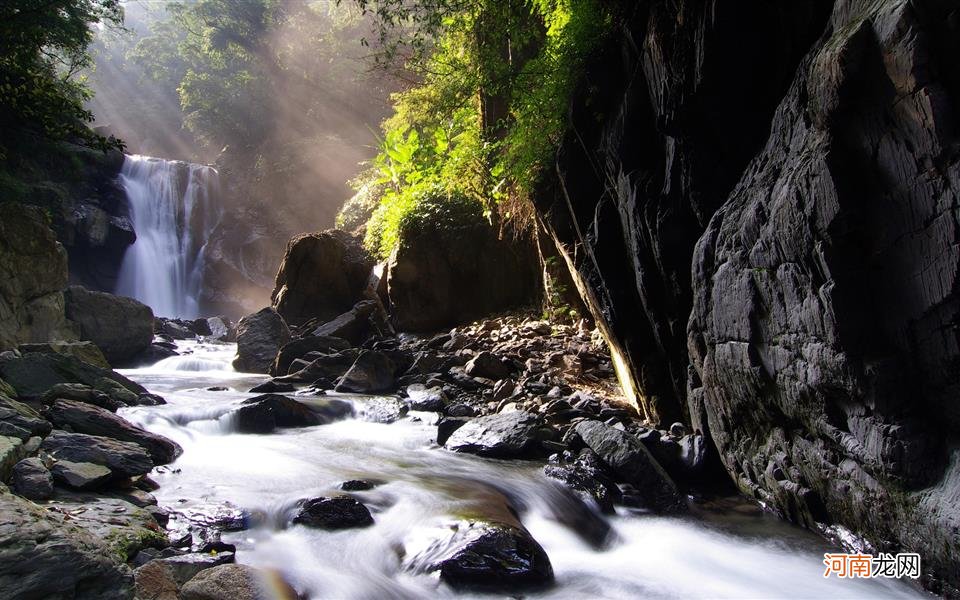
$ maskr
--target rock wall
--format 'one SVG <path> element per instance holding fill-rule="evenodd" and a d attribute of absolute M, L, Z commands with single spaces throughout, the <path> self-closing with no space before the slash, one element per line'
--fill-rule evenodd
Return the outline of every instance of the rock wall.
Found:
<path fill-rule="evenodd" d="M 793 2 L 683 0 L 674 3 L 622 2 L 621 29 L 592 59 L 571 112 L 571 130 L 537 199 L 539 215 L 608 341 L 623 387 L 652 421 L 685 420 L 711 437 L 722 463 L 741 489 L 792 520 L 813 527 L 841 525 L 862 536 L 878 550 L 917 550 L 924 558 L 926 585 L 950 594 L 960 582 L 960 472 L 957 440 L 960 351 L 957 290 L 960 133 L 957 117 L 960 77 L 951 62 L 960 48 L 960 7 L 946 0 L 849 0 Z"/>
<path fill-rule="evenodd" d="M 41 209 L 14 203 L 0 203 L 0 351 L 13 348 L 22 343 L 42 342 L 52 339 L 76 339 L 76 334 L 65 319 L 63 290 L 67 283 L 67 256 L 64 247 L 57 241 L 48 225 L 48 219 Z"/>

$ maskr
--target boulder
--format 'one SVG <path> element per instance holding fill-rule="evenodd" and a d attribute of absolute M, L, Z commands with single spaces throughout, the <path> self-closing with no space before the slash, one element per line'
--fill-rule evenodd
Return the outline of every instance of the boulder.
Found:
<path fill-rule="evenodd" d="M 248 390 L 249 393 L 263 394 L 274 393 L 280 393 L 293 392 L 296 388 L 292 383 L 278 382 L 274 380 L 269 380 Z"/>
<path fill-rule="evenodd" d="M 350 343 L 340 338 L 314 335 L 308 335 L 289 342 L 281 347 L 270 370 L 270 374 L 274 376 L 282 376 L 288 374 L 290 365 L 295 360 L 301 358 L 311 352 L 319 352 L 323 354 L 335 354 L 350 348 Z"/>
<path fill-rule="evenodd" d="M 291 239 L 276 277 L 275 288 L 272 295 L 273 305 L 282 316 L 292 325 L 300 325 L 312 319 L 328 321 L 351 309 L 363 296 L 374 262 L 362 246 L 359 240 L 342 231 L 331 230 L 322 232 L 301 235 Z"/>
<path fill-rule="evenodd" d="M 0 394 L 0 421 L 27 431 L 32 436 L 45 436 L 51 431 L 52 425 L 29 406 Z"/>
<path fill-rule="evenodd" d="M 524 411 L 515 411 L 485 416 L 470 420 L 453 432 L 443 446 L 454 451 L 501 459 L 530 458 L 543 453 L 539 443 L 538 431 L 543 425 L 543 421 L 538 415 Z"/>
<path fill-rule="evenodd" d="M 686 506 L 685 498 L 667 473 L 638 439 L 618 429 L 600 422 L 588 420 L 576 424 L 575 431 L 587 446 L 623 481 L 636 487 L 639 491 L 647 508 L 657 512 L 669 513 L 683 510 Z"/>
<path fill-rule="evenodd" d="M 12 202 L 2 202 L 0 206 L 0 351 L 11 349 L 23 343 L 44 342 L 53 339 L 75 340 L 76 333 L 65 320 L 63 292 L 68 280 L 68 266 L 66 250 L 56 239 L 48 224 L 48 219 L 41 209 Z"/>
<path fill-rule="evenodd" d="M 109 411 L 87 403 L 59 399 L 45 409 L 44 416 L 57 427 L 79 433 L 112 438 L 118 440 L 135 443 L 146 449 L 154 465 L 161 465 L 174 461 L 183 451 L 179 445 L 165 437 L 147 431 L 114 414 Z"/>
<path fill-rule="evenodd" d="M 40 398 L 54 385 L 64 383 L 79 383 L 98 389 L 102 388 L 111 391 L 123 390 L 129 393 L 128 400 L 132 397 L 132 402 L 124 402 L 135 404 L 137 395 L 146 393 L 146 389 L 116 372 L 91 365 L 71 356 L 56 354 L 46 354 L 30 353 L 21 357 L 9 356 L 0 357 L 0 377 L 15 387 L 21 398 Z"/>
<path fill-rule="evenodd" d="M 355 362 L 360 353 L 355 350 L 351 349 L 332 354 L 322 354 L 308 353 L 304 358 L 292 361 L 289 368 L 294 371 L 287 375 L 275 378 L 275 381 L 283 383 L 312 383 L 318 379 L 335 380 L 343 376 Z"/>
<path fill-rule="evenodd" d="M 442 412 L 447 405 L 449 401 L 442 388 L 436 387 L 432 387 L 428 388 L 421 384 L 415 384 L 407 387 L 408 404 L 411 410 L 433 412 Z"/>
<path fill-rule="evenodd" d="M 371 299 L 359 302 L 346 312 L 325 323 L 313 330 L 312 335 L 338 338 L 346 340 L 356 346 L 360 345 L 369 335 L 371 331 L 371 317 L 378 308 L 377 303 Z"/>
<path fill-rule="evenodd" d="M 89 490 L 101 488 L 115 479 L 112 471 L 106 466 L 89 462 L 75 462 L 67 460 L 59 460 L 52 465 L 51 470 L 52 476 L 57 482 L 74 489 L 81 490 Z"/>
<path fill-rule="evenodd" d="M 256 313 L 243 317 L 238 324 L 237 337 L 237 355 L 233 362 L 233 366 L 237 371 L 253 373 L 268 373 L 280 350 L 290 339 L 290 332 L 285 321 L 279 313 L 272 308 L 268 307 L 261 310 Z"/>
<path fill-rule="evenodd" d="M 510 369 L 500 358 L 489 352 L 484 351 L 479 353 L 466 364 L 464 369 L 467 374 L 474 377 L 481 377 L 493 380 L 501 380 L 507 378 L 510 374 Z"/>
<path fill-rule="evenodd" d="M 22 344 L 17 347 L 21 354 L 38 353 L 54 353 L 71 356 L 89 364 L 106 369 L 110 369 L 110 364 L 100 349 L 94 342 L 86 341 L 69 342 L 65 341 L 49 341 L 51 342 Z"/>
<path fill-rule="evenodd" d="M 5 481 L 9 478 L 12 470 L 17 463 L 27 455 L 27 452 L 23 440 L 18 436 L 12 436 L 0 435 L 0 482 Z"/>
<path fill-rule="evenodd" d="M 43 442 L 41 448 L 55 459 L 79 463 L 87 462 L 109 468 L 115 479 L 138 476 L 148 473 L 153 467 L 153 463 L 145 450 L 139 444 L 79 433 L 71 433 L 55 430 Z"/>
<path fill-rule="evenodd" d="M 98 537 L 79 527 L 74 520 L 68 520 L 61 514 L 52 512 L 11 494 L 0 492 L 0 587 L 7 598 L 95 598 L 103 600 L 129 600 L 133 594 L 133 578 L 130 572 Z"/>
<path fill-rule="evenodd" d="M 53 494 L 53 478 L 49 470 L 39 458 L 33 457 L 23 459 L 14 466 L 10 486 L 12 491 L 18 495 L 27 499 L 39 502 L 49 499 Z"/>
<path fill-rule="evenodd" d="M 236 431 L 243 433 L 268 433 L 278 428 L 289 428 L 306 427 L 330 423 L 335 420 L 349 416 L 353 410 L 352 405 L 348 402 L 332 399 L 312 399 L 309 406 L 304 402 L 299 402 L 285 396 L 273 394 L 267 394 L 244 400 L 241 407 L 229 414 Z"/>
<path fill-rule="evenodd" d="M 554 577 L 551 563 L 546 553 L 537 541 L 522 527 L 492 522 L 468 522 L 464 521 L 450 527 L 446 538 L 433 542 L 428 549 L 407 559 L 406 567 L 417 573 L 439 572 L 440 580 L 457 590 L 472 589 L 513 594 L 518 590 L 542 587 L 552 583 Z"/>
<path fill-rule="evenodd" d="M 474 320 L 509 308 L 532 303 L 538 292 L 539 271 L 535 249 L 524 241 L 498 239 L 497 231 L 484 220 L 478 207 L 458 225 L 428 223 L 424 226 L 403 231 L 401 241 L 389 259 L 387 282 L 390 310 L 394 327 L 400 331 L 434 331 Z"/>
<path fill-rule="evenodd" d="M 233 564 L 235 556 L 233 552 L 220 552 L 216 553 L 188 553 L 151 560 L 134 571 L 136 583 L 136 600 L 179 600 L 180 588 L 203 570 L 226 564 Z"/>
<path fill-rule="evenodd" d="M 71 400 L 86 403 L 113 412 L 127 405 L 118 399 L 114 399 L 106 393 L 88 385 L 69 383 L 61 383 L 53 386 L 46 391 L 40 400 L 42 405 L 49 405 L 59 399 Z"/>
<path fill-rule="evenodd" d="M 114 365 L 123 364 L 148 347 L 153 339 L 153 314 L 151 308 L 134 299 L 101 292 L 88 290 L 80 286 L 70 286 L 65 293 L 65 308 L 67 318 L 77 326 L 80 339 L 90 341 L 96 344 L 110 363 Z"/>
<path fill-rule="evenodd" d="M 373 350 L 363 350 L 354 363 L 337 384 L 336 391 L 368 394 L 388 392 L 394 389 L 396 385 L 394 374 L 394 364 L 386 355 L 381 352 Z"/>
<path fill-rule="evenodd" d="M 379 423 L 394 423 L 408 414 L 408 406 L 395 397 L 389 396 L 372 396 L 356 401 L 358 416 L 361 420 Z"/>
<path fill-rule="evenodd" d="M 150 507 L 141 508 L 122 498 L 106 495 L 102 492 L 73 492 L 58 488 L 54 497 L 48 503 L 50 509 L 69 516 L 70 522 L 82 528 L 103 542 L 108 553 L 118 561 L 125 562 L 131 560 L 144 548 L 165 548 L 168 544 L 166 534 L 159 526 Z"/>
<path fill-rule="evenodd" d="M 299 597 L 292 588 L 275 573 L 262 571 L 246 565 L 236 564 L 227 564 L 203 570 L 183 586 L 181 590 L 180 600 L 295 600 Z"/>
<path fill-rule="evenodd" d="M 333 530 L 371 526 L 374 521 L 367 507 L 352 497 L 346 496 L 336 496 L 331 498 L 320 497 L 303 501 L 299 504 L 298 512 L 292 519 L 292 523 L 320 529 Z"/>

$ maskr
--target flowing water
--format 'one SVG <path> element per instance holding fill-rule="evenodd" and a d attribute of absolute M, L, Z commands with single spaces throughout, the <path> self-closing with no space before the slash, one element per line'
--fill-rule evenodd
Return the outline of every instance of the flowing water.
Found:
<path fill-rule="evenodd" d="M 356 419 L 265 435 L 232 433 L 226 414 L 250 394 L 243 392 L 265 377 L 235 373 L 228 367 L 236 346 L 185 344 L 191 354 L 167 359 L 149 368 L 123 372 L 168 400 L 165 406 L 126 409 L 124 416 L 183 445 L 184 453 L 174 464 L 156 470 L 159 503 L 181 514 L 208 514 L 227 505 L 257 516 L 250 529 L 224 534 L 224 541 L 237 545 L 237 562 L 277 569 L 293 584 L 312 598 L 426 598 L 458 596 L 434 577 L 408 573 L 402 559 L 443 534 L 443 528 L 468 513 L 499 510 L 508 496 L 519 509 L 521 521 L 548 553 L 556 575 L 556 585 L 527 597 L 560 598 L 705 598 L 918 597 L 924 594 L 904 583 L 887 580 L 823 579 L 823 552 L 837 551 L 820 538 L 732 500 L 699 507 L 685 517 L 663 517 L 626 510 L 607 518 L 617 539 L 605 549 L 596 550 L 564 523 L 562 497 L 556 483 L 541 474 L 541 464 L 519 461 L 499 461 L 452 453 L 436 447 L 429 414 L 417 414 L 390 425 Z M 338 493 L 340 482 L 354 479 L 376 480 L 383 484 L 354 495 L 370 508 L 376 523 L 368 528 L 328 532 L 285 523 L 298 499 Z M 340 395 L 360 408 L 374 399 Z M 223 391 L 207 391 L 212 386 L 228 388 Z"/>
<path fill-rule="evenodd" d="M 137 239 L 127 250 L 121 266 L 116 293 L 138 299 L 151 307 L 155 314 L 169 317 L 196 318 L 202 283 L 203 250 L 210 233 L 220 220 L 221 210 L 218 200 L 218 173 L 213 167 L 156 158 L 134 155 L 126 156 L 120 175 L 120 181 L 126 194 Z"/>

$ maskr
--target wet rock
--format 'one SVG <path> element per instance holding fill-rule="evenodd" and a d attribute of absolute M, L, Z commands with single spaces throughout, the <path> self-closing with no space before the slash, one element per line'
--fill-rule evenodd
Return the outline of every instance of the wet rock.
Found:
<path fill-rule="evenodd" d="M 369 335 L 371 331 L 371 317 L 377 309 L 377 303 L 371 300 L 360 301 L 348 311 L 323 324 L 312 331 L 312 335 L 316 336 L 333 337 L 346 340 L 355 345 L 361 344 Z"/>
<path fill-rule="evenodd" d="M 236 564 L 226 564 L 203 570 L 181 587 L 180 600 L 294 600 L 298 597 L 295 591 L 275 573 L 262 571 L 246 565 Z"/>
<path fill-rule="evenodd" d="M 146 348 L 129 361 L 129 367 L 135 367 L 146 366 L 155 364 L 166 358 L 180 355 L 177 351 L 163 344 L 153 343 Z"/>
<path fill-rule="evenodd" d="M 159 323 L 158 332 L 174 340 L 195 340 L 198 334 L 187 324 L 178 319 L 158 318 L 157 321 Z"/>
<path fill-rule="evenodd" d="M 325 424 L 352 414 L 353 408 L 349 402 L 333 399 L 311 399 L 309 403 L 294 400 L 285 396 L 273 394 L 267 394 L 242 401 L 241 407 L 230 413 L 236 430 L 243 433 L 268 433 L 278 428 L 289 428 L 306 427 Z"/>
<path fill-rule="evenodd" d="M 273 308 L 269 307 L 263 309 L 256 313 L 243 317 L 238 324 L 237 337 L 237 355 L 233 362 L 233 366 L 237 371 L 253 373 L 268 373 L 272 366 L 281 347 L 290 341 L 290 332 L 284 319 Z"/>
<path fill-rule="evenodd" d="M 392 423 L 397 421 L 407 415 L 409 409 L 407 405 L 394 397 L 369 397 L 357 402 L 357 408 L 359 416 L 362 420 L 379 423 Z"/>
<path fill-rule="evenodd" d="M 6 598 L 95 598 L 99 600 L 128 600 L 133 594 L 133 578 L 130 572 L 98 537 L 79 527 L 74 521 L 11 494 L 0 492 L 0 588 Z"/>
<path fill-rule="evenodd" d="M 300 524 L 310 527 L 331 530 L 371 526 L 374 521 L 368 509 L 357 500 L 348 496 L 337 496 L 330 498 L 321 497 L 304 501 L 299 505 L 299 510 L 292 520 L 293 524 Z"/>
<path fill-rule="evenodd" d="M 75 342 L 59 341 L 48 341 L 50 342 L 24 344 L 18 345 L 18 350 L 23 354 L 35 353 L 46 354 L 54 353 L 73 357 L 92 365 L 106 369 L 110 369 L 110 364 L 99 347 L 91 341 L 79 341 Z"/>
<path fill-rule="evenodd" d="M 137 444 L 96 436 L 78 433 L 69 433 L 57 430 L 51 433 L 43 442 L 41 448 L 55 459 L 77 463 L 91 463 L 109 468 L 115 478 L 119 478 L 139 476 L 147 473 L 153 468 L 153 464 L 146 450 Z"/>
<path fill-rule="evenodd" d="M 355 362 L 343 376 L 337 384 L 336 391 L 362 393 L 366 394 L 388 392 L 395 388 L 394 365 L 386 355 L 377 351 L 365 350 L 360 353 Z"/>
<path fill-rule="evenodd" d="M 77 383 L 98 389 L 111 388 L 106 392 L 111 395 L 113 391 L 122 390 L 132 395 L 132 402 L 136 401 L 137 394 L 146 393 L 146 389 L 116 372 L 91 365 L 71 356 L 56 354 L 47 354 L 31 353 L 21 357 L 9 356 L 0 357 L 0 377 L 15 387 L 20 397 L 30 399 L 43 397 L 49 389 L 58 384 Z"/>
<path fill-rule="evenodd" d="M 138 444 L 147 450 L 154 465 L 166 464 L 173 461 L 183 452 L 179 445 L 165 437 L 149 432 L 106 410 L 93 405 L 71 400 L 56 400 L 53 404 L 45 409 L 44 414 L 56 427 L 63 429 L 68 429 L 74 432 L 105 437 Z"/>
<path fill-rule="evenodd" d="M 236 328 L 230 319 L 224 316 L 215 316 L 206 319 L 207 327 L 210 332 L 206 335 L 208 340 L 212 340 L 226 342 L 234 342 L 236 339 Z"/>
<path fill-rule="evenodd" d="M 136 583 L 136 600 L 178 600 L 178 594 L 181 587 L 202 571 L 217 566 L 234 563 L 234 552 L 223 552 L 214 554 L 206 553 L 189 553 L 154 559 L 141 566 L 134 572 Z"/>
<path fill-rule="evenodd" d="M 602 472 L 578 461 L 571 464 L 561 465 L 548 465 L 544 467 L 544 473 L 548 476 L 561 482 L 582 496 L 587 498 L 599 508 L 604 513 L 612 514 L 614 510 L 614 504 L 619 498 L 619 491 L 614 481 Z"/>
<path fill-rule="evenodd" d="M 310 358 L 310 362 L 306 362 L 302 359 L 296 359 L 291 362 L 290 369 L 295 371 L 287 375 L 275 378 L 275 381 L 283 383 L 313 383 L 320 379 L 329 380 L 335 380 L 341 378 L 357 360 L 359 353 L 354 350 L 345 350 L 336 354 L 326 355 L 315 355 L 309 352 L 304 358 Z"/>
<path fill-rule="evenodd" d="M 469 375 L 475 377 L 482 377 L 494 380 L 499 380 L 508 377 L 510 373 L 509 367 L 498 357 L 489 352 L 485 351 L 478 354 L 465 365 L 465 372 Z"/>
<path fill-rule="evenodd" d="M 377 485 L 373 482 L 365 480 L 350 480 L 344 482 L 340 485 L 340 489 L 346 491 L 364 491 L 372 489 Z"/>
<path fill-rule="evenodd" d="M 408 568 L 418 573 L 439 572 L 440 580 L 456 589 L 479 589 L 485 591 L 499 591 L 513 593 L 517 590 L 546 586 L 553 581 L 553 570 L 546 552 L 529 533 L 518 527 L 496 523 L 474 522 L 461 522 L 450 528 L 448 537 L 436 541 L 426 550 L 408 560 Z"/>
<path fill-rule="evenodd" d="M 439 446 L 444 446 L 452 434 L 458 429 L 470 421 L 466 418 L 441 417 L 437 424 L 437 432 L 436 441 Z"/>
<path fill-rule="evenodd" d="M 687 477 L 693 477 L 700 473 L 704 470 L 706 463 L 708 450 L 704 436 L 697 434 L 690 434 L 682 437 L 679 442 L 680 452 L 679 460 L 684 472 Z"/>
<path fill-rule="evenodd" d="M 75 462 L 67 460 L 58 460 L 51 467 L 52 477 L 58 482 L 68 487 L 80 490 L 89 490 L 103 487 L 116 478 L 111 470 L 105 466 L 88 462 Z"/>
<path fill-rule="evenodd" d="M 69 516 L 69 520 L 104 542 L 108 552 L 118 560 L 124 562 L 132 559 L 144 548 L 162 548 L 167 546 L 167 537 L 156 521 L 151 510 L 138 507 L 120 498 L 107 496 L 100 492 L 72 492 L 57 488 L 54 498 L 49 501 L 47 505 L 51 510 Z"/>
<path fill-rule="evenodd" d="M 659 512 L 673 512 L 685 509 L 686 503 L 673 481 L 642 443 L 632 436 L 620 430 L 596 421 L 582 421 L 576 425 L 575 430 L 583 440 L 620 479 L 637 487 L 643 494 L 647 508 Z"/>
<path fill-rule="evenodd" d="M 270 375 L 281 376 L 288 374 L 290 365 L 293 361 L 306 355 L 311 352 L 319 352 L 323 354 L 335 354 L 350 348 L 350 342 L 339 338 L 327 336 L 309 335 L 288 342 L 281 347 L 270 370 Z"/>
<path fill-rule="evenodd" d="M 249 393 L 267 394 L 268 393 L 279 393 L 292 392 L 296 389 L 293 384 L 284 382 L 278 382 L 271 379 L 248 390 Z"/>
<path fill-rule="evenodd" d="M 428 388 L 421 384 L 415 384 L 407 387 L 407 400 L 411 410 L 433 412 L 442 412 L 449 401 L 442 389 L 434 387 Z"/>
<path fill-rule="evenodd" d="M 447 416 L 452 417 L 474 417 L 479 415 L 478 410 L 474 407 L 465 403 L 455 403 L 447 406 L 444 411 Z"/>
<path fill-rule="evenodd" d="M 153 340 L 153 314 L 151 308 L 136 300 L 107 293 L 88 290 L 80 286 L 70 286 L 65 293 L 65 313 L 67 318 L 77 326 L 80 339 L 91 341 L 97 345 L 112 365 L 123 363 L 147 348 Z"/>
<path fill-rule="evenodd" d="M 543 424 L 542 419 L 537 415 L 523 411 L 517 411 L 480 417 L 469 421 L 454 431 L 443 446 L 450 450 L 494 458 L 531 458 L 543 453 L 539 443 L 538 431 Z"/>
<path fill-rule="evenodd" d="M 53 494 L 53 478 L 49 470 L 39 458 L 31 457 L 19 461 L 13 468 L 10 486 L 11 490 L 18 495 L 27 499 L 39 502 L 49 499 Z"/>

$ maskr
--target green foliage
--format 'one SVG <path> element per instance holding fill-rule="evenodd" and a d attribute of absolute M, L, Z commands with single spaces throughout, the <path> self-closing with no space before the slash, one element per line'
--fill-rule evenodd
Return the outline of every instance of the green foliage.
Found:
<path fill-rule="evenodd" d="M 91 63 L 87 48 L 93 36 L 92 27 L 100 24 L 117 25 L 122 21 L 122 10 L 119 0 L 18 0 L 0 3 L 0 128 L 5 134 L 0 146 L 0 159 L 12 149 L 4 146 L 18 142 L 23 136 L 38 135 L 53 140 L 73 140 L 103 149 L 122 146 L 120 142 L 97 135 L 86 126 L 94 117 L 83 105 L 89 97 L 89 90 L 77 73 Z"/>

